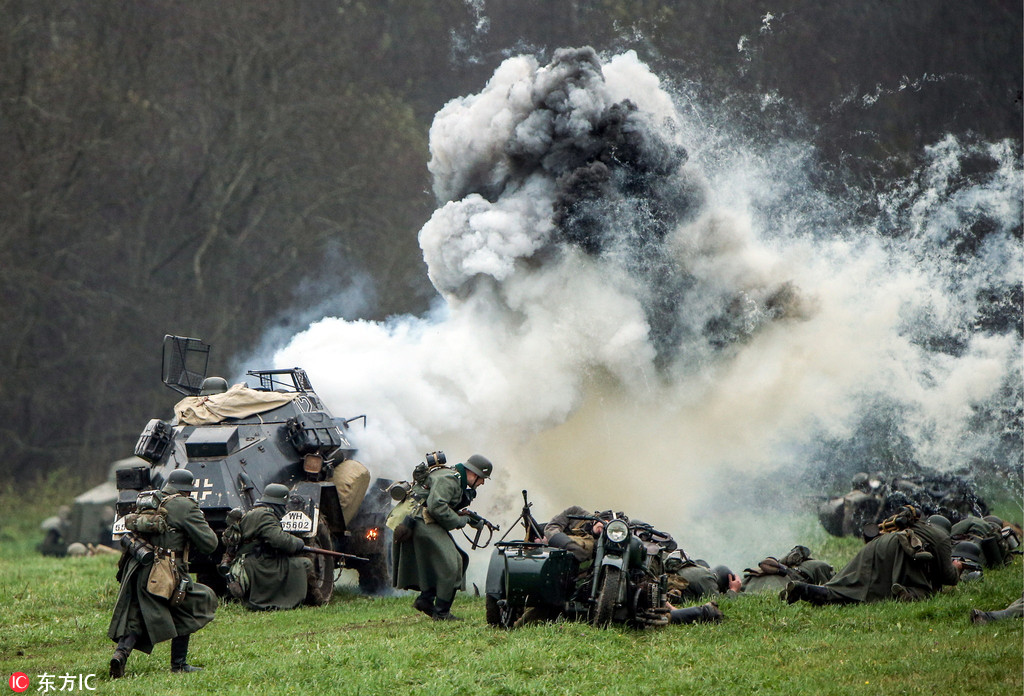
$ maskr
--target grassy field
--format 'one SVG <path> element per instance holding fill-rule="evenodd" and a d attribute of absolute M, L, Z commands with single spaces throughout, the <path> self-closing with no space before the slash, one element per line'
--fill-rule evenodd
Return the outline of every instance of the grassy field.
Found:
<path fill-rule="evenodd" d="M 170 675 L 168 643 L 158 645 L 153 655 L 132 654 L 126 679 L 111 682 L 105 674 L 113 645 L 105 634 L 116 592 L 114 556 L 53 560 L 34 553 L 39 521 L 53 509 L 50 503 L 24 504 L 9 490 L 0 491 L 0 594 L 0 658 L 5 676 L 22 671 L 33 681 L 27 693 L 38 693 L 39 674 L 55 675 L 55 689 L 60 690 L 63 675 L 94 674 L 97 694 L 296 693 L 376 694 L 798 694 L 1022 694 L 1024 622 L 1015 620 L 974 627 L 968 620 L 969 608 L 1000 609 L 1022 592 L 1022 566 L 1019 556 L 1012 566 L 921 603 L 816 608 L 802 604 L 790 606 L 772 596 L 752 596 L 720 601 L 726 620 L 718 625 L 673 626 L 645 631 L 616 628 L 600 630 L 576 623 L 555 623 L 505 633 L 485 626 L 483 599 L 460 594 L 455 609 L 464 622 L 436 623 L 410 609 L 412 596 L 366 597 L 340 589 L 329 606 L 274 613 L 251 613 L 232 603 L 221 607 L 214 622 L 194 636 L 190 661 L 206 668 L 193 675 Z M 817 555 L 840 567 L 857 550 L 857 541 L 832 539 L 822 532 L 808 543 Z"/>

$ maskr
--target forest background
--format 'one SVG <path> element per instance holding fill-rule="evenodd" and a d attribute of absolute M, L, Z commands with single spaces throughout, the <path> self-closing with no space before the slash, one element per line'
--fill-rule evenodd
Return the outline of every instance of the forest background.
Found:
<path fill-rule="evenodd" d="M 855 181 L 869 191 L 916 171 L 923 148 L 950 133 L 979 140 L 1011 139 L 1020 153 L 1022 119 L 1022 8 L 1020 2 L 935 0 L 806 2 L 730 0 L 687 2 L 600 0 L 412 0 L 287 2 L 132 0 L 81 3 L 57 0 L 0 0 L 0 315 L 0 476 L 26 481 L 65 466 L 98 481 L 112 460 L 129 455 L 146 420 L 167 415 L 175 397 L 160 383 L 160 340 L 165 333 L 199 337 L 215 346 L 210 372 L 236 378 L 287 338 L 326 315 L 379 320 L 395 314 L 425 312 L 435 298 L 415 237 L 435 207 L 427 169 L 427 133 L 434 114 L 450 99 L 479 90 L 502 59 L 522 52 L 547 57 L 558 47 L 590 45 L 601 51 L 635 50 L 697 116 L 711 103 L 754 139 L 800 138 L 816 145 L 823 189 Z M 1020 286 L 989 321 L 1021 329 Z"/>

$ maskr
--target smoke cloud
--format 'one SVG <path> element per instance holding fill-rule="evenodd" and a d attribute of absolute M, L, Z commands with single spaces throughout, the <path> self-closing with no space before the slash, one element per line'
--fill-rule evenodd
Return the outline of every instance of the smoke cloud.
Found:
<path fill-rule="evenodd" d="M 1021 169 L 1007 144 L 966 144 L 950 137 L 927 152 L 928 166 L 874 202 L 880 214 L 864 219 L 862 195 L 851 189 L 849 201 L 830 198 L 807 183 L 812 154 L 797 142 L 764 146 L 739 140 L 707 114 L 693 123 L 681 117 L 669 92 L 633 52 L 602 58 L 590 49 L 559 50 L 545 66 L 527 55 L 505 60 L 481 92 L 454 100 L 437 113 L 430 134 L 430 170 L 439 207 L 418 234 L 430 278 L 441 298 L 430 315 L 395 317 L 383 323 L 326 318 L 296 336 L 274 357 L 277 366 L 303 366 L 336 415 L 368 414 L 367 428 L 352 433 L 363 460 L 386 476 L 405 478 L 424 452 L 443 448 L 453 462 L 480 451 L 496 462 L 495 480 L 480 495 L 482 508 L 505 526 L 517 513 L 526 487 L 542 520 L 573 504 L 626 511 L 676 535 L 687 552 L 740 567 L 801 542 L 802 519 L 768 482 L 847 452 L 880 453 L 948 471 L 978 461 L 1020 466 L 1006 446 L 1019 432 L 1021 339 L 1019 330 Z M 989 163 L 984 175 L 966 176 L 961 169 L 968 159 Z M 885 412 L 884 426 L 867 427 Z"/>

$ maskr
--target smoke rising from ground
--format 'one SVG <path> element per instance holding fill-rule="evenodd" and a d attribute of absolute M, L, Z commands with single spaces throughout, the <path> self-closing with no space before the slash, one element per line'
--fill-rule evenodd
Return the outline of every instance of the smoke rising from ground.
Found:
<path fill-rule="evenodd" d="M 852 190 L 849 200 L 829 199 L 807 183 L 810 153 L 797 142 L 760 146 L 735 139 L 707 114 L 693 122 L 683 119 L 657 78 L 632 52 L 603 59 L 589 49 L 558 51 L 548 65 L 524 55 L 504 61 L 481 92 L 452 101 L 434 117 L 430 166 L 439 207 L 418 234 L 431 281 L 442 297 L 429 317 L 395 317 L 383 323 L 326 318 L 297 336 L 274 358 L 277 366 L 303 366 L 336 415 L 369 414 L 368 426 L 352 434 L 364 460 L 385 474 L 404 478 L 426 451 L 443 448 L 454 462 L 480 451 L 496 462 L 496 483 L 484 489 L 480 505 L 504 526 L 518 513 L 520 488 L 529 488 L 539 518 L 548 518 L 570 504 L 623 510 L 676 534 L 686 551 L 739 566 L 798 544 L 801 530 L 764 482 L 771 473 L 800 471 L 865 437 L 866 416 L 884 407 L 902 445 L 898 456 L 943 470 L 1007 457 L 1005 428 L 1019 427 L 1021 346 L 1019 320 L 1021 169 L 1010 146 L 969 145 L 950 137 L 927 152 L 929 165 L 911 180 L 894 183 L 869 220 L 852 214 L 865 202 Z M 967 177 L 960 169 L 967 160 L 985 161 L 988 174 Z M 743 513 L 753 498 L 765 507 Z"/>

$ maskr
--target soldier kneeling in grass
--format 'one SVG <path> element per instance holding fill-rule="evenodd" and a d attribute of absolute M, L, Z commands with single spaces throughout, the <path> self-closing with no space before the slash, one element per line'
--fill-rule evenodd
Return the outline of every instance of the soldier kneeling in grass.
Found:
<path fill-rule="evenodd" d="M 299 537 L 284 531 L 281 524 L 287 502 L 288 488 L 281 483 L 268 484 L 259 502 L 237 521 L 237 534 L 240 538 L 238 546 L 238 558 L 232 566 L 233 582 L 229 582 L 229 589 L 235 598 L 245 601 L 247 609 L 255 610 L 294 609 L 306 599 L 309 588 L 317 589 L 312 559 L 300 555 L 305 542 Z"/>

